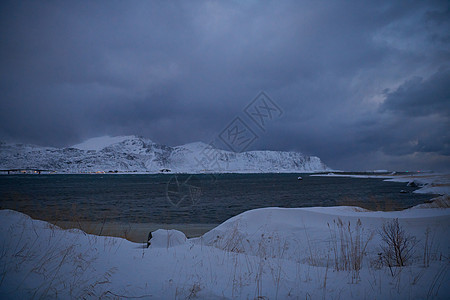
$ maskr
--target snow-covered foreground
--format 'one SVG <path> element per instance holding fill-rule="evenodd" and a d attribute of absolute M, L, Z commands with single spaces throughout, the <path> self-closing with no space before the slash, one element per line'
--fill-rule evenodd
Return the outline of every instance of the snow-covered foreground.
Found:
<path fill-rule="evenodd" d="M 187 298 L 216 299 L 420 299 L 430 298 L 448 299 L 450 295 L 449 251 L 450 208 L 416 208 L 394 212 L 373 212 L 354 207 L 289 208 L 267 208 L 248 211 L 230 219 L 199 238 L 187 240 L 182 232 L 171 230 L 159 230 L 153 233 L 150 248 L 119 238 L 89 235 L 79 230 L 62 230 L 46 222 L 34 220 L 23 214 L 9 210 L 0 210 L 0 299 L 56 298 L 117 298 L 134 297 L 156 299 L 183 299 Z M 380 262 L 380 227 L 397 217 L 403 229 L 417 239 L 413 256 L 405 267 L 388 267 Z"/>

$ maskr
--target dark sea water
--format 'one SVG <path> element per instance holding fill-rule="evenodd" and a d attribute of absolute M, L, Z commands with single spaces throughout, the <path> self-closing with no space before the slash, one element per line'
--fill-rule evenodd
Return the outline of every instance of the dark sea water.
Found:
<path fill-rule="evenodd" d="M 431 198 L 433 195 L 415 194 L 411 192 L 416 188 L 406 187 L 405 183 L 386 182 L 379 179 L 368 179 L 336 177 L 315 177 L 305 174 L 233 174 L 211 175 L 180 175 L 168 174 L 146 175 L 0 175 L 0 206 L 24 212 L 37 219 L 66 221 L 142 223 L 175 224 L 218 224 L 233 216 L 250 209 L 265 207 L 299 207 L 353 205 L 375 210 L 399 210 L 419 204 Z M 296 180 L 299 175 L 303 176 L 303 180 Z M 408 193 L 399 193 L 405 189 Z"/>

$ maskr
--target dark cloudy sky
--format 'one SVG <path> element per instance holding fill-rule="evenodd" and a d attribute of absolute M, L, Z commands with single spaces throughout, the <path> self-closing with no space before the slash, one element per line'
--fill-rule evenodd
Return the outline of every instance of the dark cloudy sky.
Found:
<path fill-rule="evenodd" d="M 0 140 L 55 146 L 69 146 L 87 138 L 104 135 L 140 135 L 168 145 L 177 145 L 195 141 L 208 142 L 218 134 L 237 116 L 248 122 L 244 109 L 260 91 L 265 91 L 283 111 L 282 116 L 266 123 L 265 131 L 252 126 L 258 138 L 249 149 L 294 150 L 318 156 L 331 167 L 352 170 L 385 169 L 423 169 L 450 170 L 450 13 L 448 1 L 356 1 L 349 1 L 90 1 L 1 1 L 0 8 Z"/>

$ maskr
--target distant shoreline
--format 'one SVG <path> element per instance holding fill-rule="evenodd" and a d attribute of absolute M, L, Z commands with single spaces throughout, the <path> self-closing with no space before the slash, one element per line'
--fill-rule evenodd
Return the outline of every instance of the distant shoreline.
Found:
<path fill-rule="evenodd" d="M 420 188 L 413 192 L 415 193 L 432 194 L 446 195 L 450 195 L 450 174 L 442 173 L 425 173 L 417 172 L 413 173 L 407 172 L 398 173 L 390 175 L 388 174 L 375 174 L 369 175 L 355 174 L 347 173 L 349 174 L 344 174 L 337 172 L 330 172 L 326 174 L 313 174 L 309 176 L 336 177 L 359 178 L 377 178 L 384 179 L 384 181 L 399 182 L 403 182 L 408 184 L 413 184 Z"/>

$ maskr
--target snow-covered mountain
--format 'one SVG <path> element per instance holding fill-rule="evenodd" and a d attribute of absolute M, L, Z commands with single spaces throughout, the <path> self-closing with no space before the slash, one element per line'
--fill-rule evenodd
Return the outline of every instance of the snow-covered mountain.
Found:
<path fill-rule="evenodd" d="M 276 172 L 313 172 L 330 170 L 318 157 L 304 155 L 297 152 L 269 151 L 253 151 L 238 153 L 217 149 L 201 142 L 193 143 L 175 147 L 171 147 L 155 143 L 148 139 L 135 136 L 110 137 L 104 137 L 94 138 L 68 148 L 57 148 L 18 144 L 0 144 L 0 169 L 31 168 L 53 170 L 60 172 L 71 173 L 104 171 L 135 172 L 147 172 L 156 173 L 163 169 L 168 169 L 174 172 L 192 173 L 241 172 L 259 173 Z"/>

